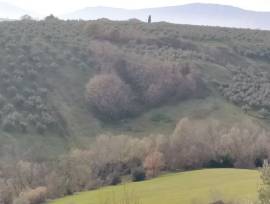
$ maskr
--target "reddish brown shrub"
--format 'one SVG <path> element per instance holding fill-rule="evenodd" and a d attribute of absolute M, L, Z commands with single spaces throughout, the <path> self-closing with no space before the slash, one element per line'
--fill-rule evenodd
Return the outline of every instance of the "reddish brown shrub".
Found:
<path fill-rule="evenodd" d="M 20 194 L 20 198 L 25 198 L 23 199 L 29 202 L 29 204 L 39 204 L 45 201 L 46 200 L 47 192 L 47 188 L 45 187 L 39 187 L 37 188 L 28 190 L 28 191 L 23 192 Z"/>
<path fill-rule="evenodd" d="M 90 80 L 86 87 L 87 93 L 87 98 L 93 110 L 100 116 L 104 117 L 108 119 L 118 119 L 126 116 L 134 112 L 134 95 L 132 91 L 128 85 L 120 79 L 117 75 L 113 74 L 102 74 L 96 76 Z"/>
<path fill-rule="evenodd" d="M 157 176 L 164 165 L 164 157 L 162 153 L 158 151 L 154 151 L 147 155 L 144 162 L 144 168 L 146 169 L 146 173 L 147 177 L 153 177 Z"/>

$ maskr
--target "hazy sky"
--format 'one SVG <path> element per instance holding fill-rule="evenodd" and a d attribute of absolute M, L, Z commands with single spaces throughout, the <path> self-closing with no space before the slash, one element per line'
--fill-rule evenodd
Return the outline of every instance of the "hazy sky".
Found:
<path fill-rule="evenodd" d="M 196 0 L 198 1 L 190 0 L 131 0 L 1 0 L 15 5 L 23 8 L 31 10 L 37 13 L 45 15 L 51 13 L 57 14 L 61 14 L 79 9 L 84 7 L 91 6 L 104 6 L 133 9 L 155 7 L 177 5 L 199 2 L 208 3 L 215 3 L 220 4 L 231 5 L 247 9 L 259 11 L 270 11 L 270 0 Z"/>

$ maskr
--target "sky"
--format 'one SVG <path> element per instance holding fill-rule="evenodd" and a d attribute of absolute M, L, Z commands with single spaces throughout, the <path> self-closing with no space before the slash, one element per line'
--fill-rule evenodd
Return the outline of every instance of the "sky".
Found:
<path fill-rule="evenodd" d="M 34 12 L 41 15 L 53 14 L 58 15 L 67 13 L 72 12 L 79 9 L 90 6 L 105 6 L 112 7 L 133 9 L 146 8 L 158 7 L 178 5 L 201 2 L 202 3 L 214 3 L 219 4 L 230 5 L 250 10 L 261 11 L 270 11 L 270 0 L 196 0 L 198 1 L 190 0 L 130 0 L 3 0 L 1 1 L 6 2 Z"/>

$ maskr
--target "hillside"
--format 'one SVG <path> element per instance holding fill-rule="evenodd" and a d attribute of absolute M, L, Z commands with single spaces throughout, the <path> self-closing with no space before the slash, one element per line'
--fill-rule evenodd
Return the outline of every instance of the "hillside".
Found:
<path fill-rule="evenodd" d="M 134 20 L 126 22 L 116 22 L 104 20 L 94 21 L 62 21 L 51 16 L 40 22 L 28 20 L 0 23 L 0 44 L 4 49 L 0 49 L 1 103 L 1 147 L 9 146 L 12 140 L 25 148 L 31 140 L 35 149 L 44 148 L 44 152 L 57 152 L 74 145 L 87 145 L 94 136 L 107 132 L 114 134 L 122 134 L 144 136 L 151 134 L 170 134 L 182 117 L 201 118 L 214 118 L 227 123 L 243 120 L 254 120 L 267 127 L 269 112 L 269 81 L 270 33 L 266 31 L 193 26 L 162 23 L 145 24 Z M 93 79 L 90 93 L 99 93 L 87 98 L 87 83 Z M 106 85 L 105 80 L 111 83 L 116 86 Z M 93 89 L 93 87 L 104 87 L 101 89 Z M 97 98 L 100 94 L 107 97 Z M 110 88 L 119 86 L 119 90 Z"/>
<path fill-rule="evenodd" d="M 218 199 L 231 200 L 243 200 L 248 199 L 255 200 L 257 196 L 257 190 L 260 182 L 258 172 L 250 170 L 222 169 L 212 169 L 210 170 L 204 170 L 165 175 L 155 179 L 143 182 L 135 183 L 130 183 L 114 187 L 109 187 L 94 191 L 80 193 L 73 196 L 69 196 L 55 201 L 50 202 L 50 204 L 64 204 L 68 203 L 79 204 L 99 204 L 106 203 L 106 201 L 113 200 L 113 203 L 118 203 L 125 199 L 130 198 L 129 202 L 135 203 L 139 201 L 142 204 L 161 204 L 165 203 L 176 204 L 180 203 L 183 204 L 190 204 L 198 202 L 202 204 L 217 201 Z"/>
<path fill-rule="evenodd" d="M 203 25 L 212 26 L 231 27 L 242 28 L 263 29 L 270 30 L 270 24 L 264 20 L 270 17 L 270 12 L 259 12 L 246 10 L 235 7 L 216 4 L 209 4 L 195 3 L 185 5 L 155 8 L 132 10 L 116 8 L 104 7 L 92 7 L 84 8 L 80 10 L 61 16 L 65 19 L 75 19 L 94 20 L 102 18 L 107 18 L 113 20 L 126 20 L 135 18 L 145 22 L 150 14 L 153 16 L 153 21 L 157 22 L 164 21 L 168 22 L 182 24 Z"/>
<path fill-rule="evenodd" d="M 190 203 L 194 199 L 207 199 L 213 185 L 228 198 L 244 199 L 249 193 L 254 199 L 258 190 L 260 200 L 268 199 L 270 167 L 264 162 L 270 158 L 270 133 L 269 129 L 270 115 L 270 31 L 170 24 L 166 23 L 144 23 L 134 19 L 127 21 L 112 21 L 105 19 L 94 21 L 63 21 L 51 15 L 38 22 L 27 17 L 20 21 L 0 21 L 0 95 L 0 204 L 39 204 L 62 197 L 74 195 L 55 202 L 66 203 L 71 199 L 79 203 L 95 201 L 103 191 L 90 191 L 113 185 L 134 181 L 126 186 L 137 189 L 147 204 L 165 199 L 174 203 L 185 202 Z M 263 166 L 261 173 L 264 185 L 258 186 L 258 171 L 235 169 L 255 169 Z M 231 169 L 192 171 L 207 168 L 237 168 Z M 105 188 L 104 190 L 116 189 L 116 196 L 123 186 Z M 170 174 L 157 178 L 163 173 L 187 172 L 176 174 Z M 179 189 L 191 196 L 187 197 L 179 193 Z M 113 200 L 110 195 L 103 203 Z M 76 192 L 89 192 L 83 193 L 76 197 Z M 159 192 L 153 196 L 151 192 Z M 146 190 L 145 194 L 139 190 Z"/>

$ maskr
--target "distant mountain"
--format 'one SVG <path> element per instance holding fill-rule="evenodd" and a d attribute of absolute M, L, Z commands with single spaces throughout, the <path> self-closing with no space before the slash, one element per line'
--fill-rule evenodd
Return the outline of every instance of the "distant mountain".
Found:
<path fill-rule="evenodd" d="M 31 15 L 33 14 L 31 12 L 15 6 L 11 4 L 3 2 L 0 2 L 0 21 L 1 21 L 9 19 L 18 19 L 22 16 L 26 14 Z"/>
<path fill-rule="evenodd" d="M 4 18 L 0 18 L 0 22 L 3 21 L 10 21 L 10 19 Z"/>
<path fill-rule="evenodd" d="M 86 20 L 104 18 L 108 18 L 114 20 L 125 20 L 135 18 L 145 21 L 147 20 L 147 16 L 151 14 L 153 21 L 165 21 L 175 23 L 185 24 L 202 25 L 218 26 L 231 27 L 248 28 L 259 29 L 266 29 L 270 30 L 270 12 L 262 12 L 250 11 L 231 6 L 220 5 L 216 4 L 207 4 L 195 3 L 180 6 L 176 6 L 156 8 L 133 10 L 115 8 L 105 7 L 90 7 L 62 16 L 63 18 L 68 19 L 82 19 Z"/>

